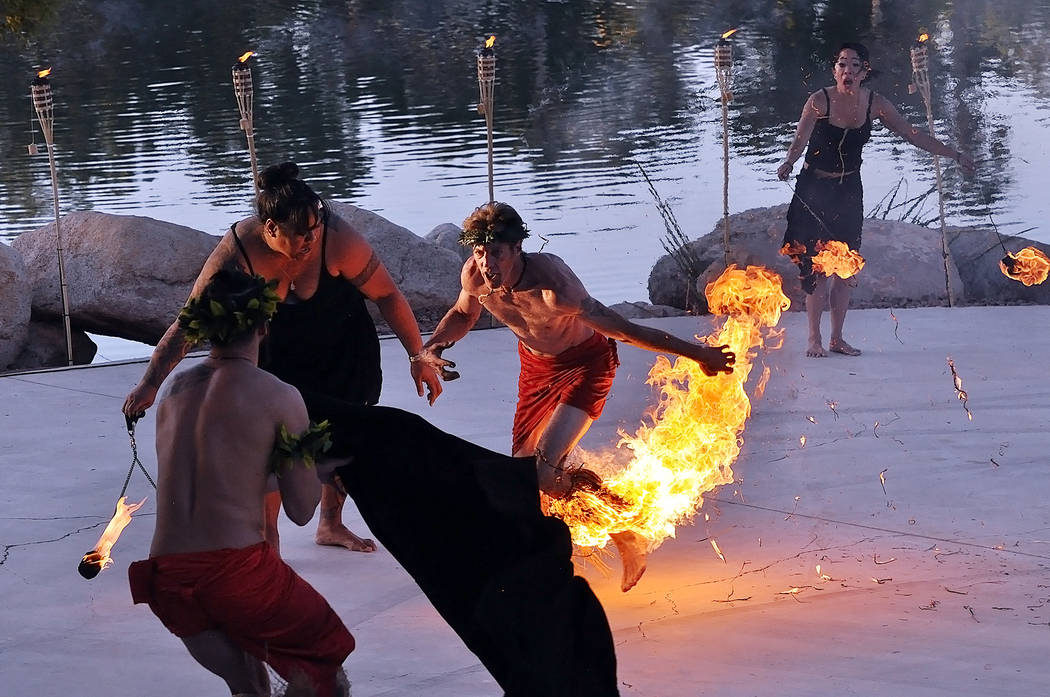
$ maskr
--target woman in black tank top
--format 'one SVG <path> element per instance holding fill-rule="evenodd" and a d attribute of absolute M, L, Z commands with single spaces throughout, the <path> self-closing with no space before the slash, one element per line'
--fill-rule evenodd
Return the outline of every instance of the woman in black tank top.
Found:
<path fill-rule="evenodd" d="M 870 139 L 872 119 L 879 118 L 891 130 L 915 146 L 934 154 L 950 157 L 968 171 L 973 172 L 973 161 L 961 152 L 942 143 L 928 133 L 912 127 L 885 98 L 861 85 L 872 73 L 867 49 L 859 43 L 844 43 L 835 55 L 834 74 L 835 86 L 812 93 L 804 107 L 795 136 L 786 158 L 776 172 L 782 181 L 789 178 L 795 162 L 805 149 L 805 163 L 797 178 L 787 216 L 788 223 L 781 252 L 791 257 L 800 268 L 800 284 L 805 293 L 809 328 L 807 356 L 822 357 L 829 355 L 823 345 L 820 328 L 821 318 L 830 286 L 831 328 L 829 350 L 854 357 L 862 352 L 844 341 L 842 330 L 855 278 L 829 277 L 814 271 L 812 261 L 820 244 L 832 241 L 842 242 L 855 251 L 860 249 L 863 220 L 863 190 L 860 173 L 862 148 Z"/>

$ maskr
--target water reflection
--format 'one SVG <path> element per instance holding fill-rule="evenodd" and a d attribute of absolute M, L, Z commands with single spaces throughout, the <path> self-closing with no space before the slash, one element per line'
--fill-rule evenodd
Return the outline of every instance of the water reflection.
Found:
<path fill-rule="evenodd" d="M 440 222 L 460 220 L 487 195 L 483 122 L 473 108 L 478 95 L 472 55 L 486 35 L 496 34 L 499 63 L 496 90 L 497 197 L 512 201 L 601 300 L 641 299 L 649 266 L 661 253 L 662 225 L 636 167 L 641 162 L 673 205 L 687 233 L 696 236 L 711 230 L 721 210 L 721 124 L 711 52 L 719 33 L 737 26 L 731 123 L 731 209 L 787 202 L 791 191 L 772 174 L 785 152 L 806 94 L 829 82 L 829 53 L 845 38 L 865 40 L 882 75 L 871 85 L 890 98 L 913 124 L 926 123 L 921 99 L 909 93 L 908 49 L 921 28 L 932 33 L 931 66 L 937 134 L 970 150 L 981 167 L 977 177 L 963 180 L 952 167 L 946 172 L 950 222 L 985 221 L 990 213 L 1006 233 L 1030 227 L 1050 214 L 1036 152 L 1046 148 L 1050 0 L 836 0 L 640 1 L 564 0 L 560 2 L 433 0 L 389 0 L 142 3 L 8 0 L 6 12 L 21 31 L 0 34 L 0 143 L 5 163 L 0 178 L 0 239 L 50 222 L 50 192 L 44 158 L 25 155 L 32 136 L 27 82 L 39 65 L 52 64 L 56 102 L 56 135 L 62 207 L 148 215 L 216 232 L 248 210 L 252 189 L 228 70 L 242 50 L 255 50 L 256 130 L 260 163 L 294 158 L 323 193 L 371 208 L 422 235 Z M 878 130 L 866 152 L 865 177 L 869 209 L 903 177 L 913 196 L 931 186 L 929 158 Z M 1049 241 L 1045 230 L 1028 234 Z"/>

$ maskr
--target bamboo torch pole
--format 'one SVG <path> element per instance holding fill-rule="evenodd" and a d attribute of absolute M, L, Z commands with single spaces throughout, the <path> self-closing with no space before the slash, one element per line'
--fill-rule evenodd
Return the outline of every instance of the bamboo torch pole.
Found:
<path fill-rule="evenodd" d="M 721 95 L 722 122 L 723 128 L 723 242 L 725 267 L 729 267 L 730 249 L 729 203 L 728 193 L 729 189 L 729 147 L 728 124 L 728 104 L 732 100 L 731 83 L 733 58 L 731 36 L 738 30 L 734 29 L 723 34 L 715 48 L 714 64 Z"/>
<path fill-rule="evenodd" d="M 253 85 L 251 69 L 247 62 L 255 53 L 248 51 L 241 55 L 233 66 L 232 71 L 233 84 L 240 117 L 239 127 L 245 132 L 248 146 L 253 184 L 256 194 L 259 192 L 257 159 L 255 149 L 253 123 Z"/>
<path fill-rule="evenodd" d="M 493 101 L 494 83 L 496 68 L 496 59 L 493 47 L 495 40 L 495 36 L 491 36 L 486 40 L 484 48 L 477 54 L 477 72 L 480 96 L 478 107 L 479 111 L 485 116 L 487 132 L 488 176 L 488 184 L 489 202 L 494 201 L 494 184 L 493 161 L 494 152 L 493 135 Z"/>
<path fill-rule="evenodd" d="M 910 49 L 910 54 L 913 71 L 912 91 L 919 91 L 925 104 L 929 133 L 934 136 L 934 123 L 932 111 L 931 90 L 926 42 L 929 38 L 928 34 L 923 33 L 918 38 L 917 43 Z M 954 297 L 949 268 L 949 262 L 950 252 L 946 234 L 942 174 L 939 155 L 933 154 L 938 194 L 939 213 L 946 292 L 949 307 L 954 306 Z"/>
<path fill-rule="evenodd" d="M 61 231 L 55 155 L 53 133 L 54 120 L 53 97 L 48 76 L 52 70 L 48 68 L 39 72 L 31 84 L 31 95 L 34 108 L 47 146 L 53 197 L 56 233 L 57 255 L 64 329 L 65 333 L 68 365 L 73 365 L 73 355 L 69 305 L 69 297 L 64 262 L 63 240 Z"/>

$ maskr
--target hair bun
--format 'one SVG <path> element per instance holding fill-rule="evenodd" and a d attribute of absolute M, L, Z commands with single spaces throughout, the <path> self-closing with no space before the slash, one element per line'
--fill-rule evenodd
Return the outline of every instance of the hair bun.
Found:
<path fill-rule="evenodd" d="M 258 178 L 258 182 L 260 190 L 273 189 L 278 188 L 298 179 L 299 167 L 293 162 L 283 162 L 283 163 L 272 165 L 264 169 Z"/>

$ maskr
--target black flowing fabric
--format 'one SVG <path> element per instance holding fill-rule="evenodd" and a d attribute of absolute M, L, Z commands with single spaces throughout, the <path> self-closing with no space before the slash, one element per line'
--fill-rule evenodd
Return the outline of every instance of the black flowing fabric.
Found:
<path fill-rule="evenodd" d="M 354 405 L 313 393 L 303 393 L 313 419 L 330 418 L 333 428 L 332 457 L 352 456 L 352 462 L 336 472 L 373 533 L 412 576 L 429 600 L 498 682 L 507 697 L 610 697 L 618 695 L 615 653 L 610 629 L 602 606 L 585 580 L 573 574 L 570 533 L 563 521 L 541 514 L 534 459 L 504 456 L 445 433 L 418 416 L 395 408 Z"/>

